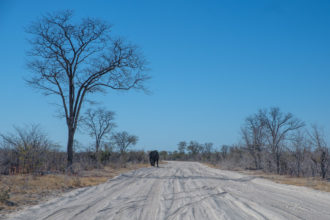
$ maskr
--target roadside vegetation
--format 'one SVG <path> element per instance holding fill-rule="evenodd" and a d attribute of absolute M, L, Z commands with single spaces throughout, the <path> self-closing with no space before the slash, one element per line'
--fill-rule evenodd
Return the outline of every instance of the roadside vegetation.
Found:
<path fill-rule="evenodd" d="M 284 113 L 278 108 L 274 107 L 269 109 L 263 109 L 252 115 L 247 117 L 241 128 L 241 140 L 238 144 L 230 145 L 215 146 L 211 143 L 199 143 L 195 141 L 186 142 L 182 141 L 178 143 L 178 149 L 172 152 L 168 152 L 164 151 L 160 152 L 161 159 L 170 160 L 178 160 L 199 161 L 210 164 L 214 167 L 225 169 L 243 171 L 249 171 L 250 174 L 254 174 L 283 183 L 306 186 L 325 191 L 330 191 L 329 175 L 330 161 L 329 146 L 326 137 L 323 133 L 321 128 L 315 125 L 309 127 L 302 121 L 290 113 Z"/>
<path fill-rule="evenodd" d="M 25 205 L 32 205 L 56 195 L 76 188 L 96 185 L 105 182 L 109 179 L 122 173 L 130 170 L 148 166 L 148 157 L 147 152 L 141 151 L 134 151 L 128 148 L 131 144 L 130 140 L 122 140 L 121 143 L 125 143 L 127 147 L 125 151 L 121 151 L 121 146 L 112 141 L 113 137 L 109 135 L 108 142 L 101 142 L 97 152 L 94 146 L 86 149 L 74 151 L 74 160 L 70 171 L 68 171 L 66 160 L 66 153 L 62 151 L 60 147 L 49 140 L 39 127 L 34 125 L 20 128 L 16 127 L 14 133 L 1 135 L 0 154 L 0 213 L 12 211 Z"/>
<path fill-rule="evenodd" d="M 105 182 L 109 179 L 122 173 L 134 169 L 148 166 L 148 156 L 146 151 L 135 151 L 130 148 L 137 142 L 137 137 L 126 132 L 119 132 L 107 133 L 107 139 L 98 142 L 98 147 L 92 145 L 87 148 L 82 148 L 77 141 L 74 146 L 74 159 L 69 171 L 67 165 L 66 154 L 59 145 L 52 142 L 38 125 L 34 125 L 22 127 L 16 127 L 13 133 L 1 134 L 0 137 L 0 213 L 16 210 L 25 205 L 32 205 L 56 195 L 76 188 L 96 185 Z M 118 135 L 122 137 L 119 142 Z"/>

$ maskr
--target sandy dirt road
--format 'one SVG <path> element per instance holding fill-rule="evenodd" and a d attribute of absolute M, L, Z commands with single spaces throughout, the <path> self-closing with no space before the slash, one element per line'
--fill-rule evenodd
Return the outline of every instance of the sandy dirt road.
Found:
<path fill-rule="evenodd" d="M 201 164 L 192 162 L 168 162 L 168 164 L 162 164 L 160 168 L 144 168 L 121 175 L 103 184 L 93 187 L 78 189 L 40 205 L 24 210 L 8 217 L 15 219 L 62 219 L 126 219 L 130 220 L 139 219 L 143 220 L 174 219 L 195 219 L 199 220 L 216 219 L 311 219 L 315 220 L 330 219 L 330 193 L 321 192 L 306 188 L 277 184 L 267 180 L 252 177 L 233 172 L 213 169 Z"/>

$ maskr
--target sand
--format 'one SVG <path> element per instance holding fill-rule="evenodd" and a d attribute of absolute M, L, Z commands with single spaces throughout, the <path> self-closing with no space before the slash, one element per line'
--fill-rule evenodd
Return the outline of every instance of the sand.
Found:
<path fill-rule="evenodd" d="M 153 167 L 140 169 L 126 173 L 97 186 L 77 189 L 42 204 L 27 208 L 6 217 L 10 219 L 22 219 L 26 220 L 45 219 L 126 219 L 130 220 L 137 219 L 145 220 L 166 219 L 195 219 L 199 220 L 218 219 L 330 219 L 330 193 L 324 192 L 302 187 L 279 184 L 263 179 L 228 171 L 211 168 L 196 162 L 174 162 L 170 161 L 166 164 L 161 164 L 160 168 Z"/>

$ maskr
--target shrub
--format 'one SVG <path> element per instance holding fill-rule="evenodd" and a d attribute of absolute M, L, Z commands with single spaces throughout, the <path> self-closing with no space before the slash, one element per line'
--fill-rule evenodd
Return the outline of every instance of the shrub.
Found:
<path fill-rule="evenodd" d="M 3 134 L 0 135 L 3 141 L 0 149 L 1 151 L 0 164 L 1 168 L 0 170 L 2 174 L 19 173 L 39 173 L 50 168 L 48 165 L 52 163 L 56 163 L 59 161 L 53 161 L 54 158 L 49 157 L 49 154 L 56 150 L 55 145 L 50 142 L 45 134 L 40 130 L 39 126 L 33 125 L 23 128 L 15 127 L 15 133 L 5 135 Z"/>
<path fill-rule="evenodd" d="M 1 203 L 5 203 L 9 200 L 10 196 L 10 188 L 1 188 L 0 191 L 0 201 Z"/>

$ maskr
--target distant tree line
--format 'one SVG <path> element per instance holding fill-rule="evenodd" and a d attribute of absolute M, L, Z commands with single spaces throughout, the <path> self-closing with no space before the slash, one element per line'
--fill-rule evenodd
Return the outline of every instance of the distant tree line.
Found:
<path fill-rule="evenodd" d="M 226 169 L 246 169 L 261 170 L 270 173 L 284 174 L 284 175 L 312 177 L 319 176 L 325 179 L 329 175 L 330 161 L 329 146 L 321 129 L 315 125 L 310 128 L 306 128 L 305 124 L 290 113 L 282 113 L 279 108 L 273 107 L 274 108 L 260 110 L 256 113 L 246 118 L 241 130 L 241 139 L 240 143 L 230 146 L 224 145 L 216 149 L 212 143 L 206 143 L 202 144 L 195 141 L 186 142 L 184 141 L 178 143 L 178 149 L 172 152 L 162 151 L 160 155 L 162 159 L 171 160 L 182 160 L 203 161 L 218 165 Z"/>
<path fill-rule="evenodd" d="M 319 176 L 325 180 L 329 175 L 330 161 L 329 146 L 321 129 L 316 126 L 307 127 L 303 122 L 290 113 L 282 113 L 279 108 L 262 109 L 246 118 L 241 129 L 241 140 L 238 144 L 215 147 L 211 142 L 201 143 L 194 141 L 187 142 L 183 141 L 179 142 L 176 150 L 172 152 L 166 151 L 159 151 L 161 160 L 178 160 L 207 162 L 226 169 L 240 169 L 261 170 L 268 173 L 274 173 L 295 176 L 314 177 Z M 101 108 L 94 110 L 88 109 L 82 119 L 81 129 L 89 134 L 96 141 L 86 149 L 78 151 L 79 143 L 75 142 L 73 149 L 74 157 L 72 168 L 74 172 L 87 169 L 98 168 L 105 165 L 120 167 L 124 166 L 128 163 L 148 162 L 148 152 L 129 150 L 138 142 L 138 137 L 130 134 L 125 131 L 115 132 L 114 113 Z M 38 126 L 33 126 L 22 128 L 16 127 L 14 133 L 8 134 L 0 134 L 0 174 L 63 172 L 67 172 L 66 155 L 59 146 L 50 141 Z"/>

